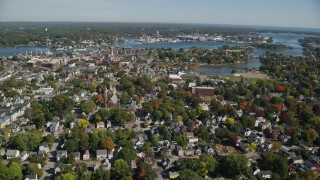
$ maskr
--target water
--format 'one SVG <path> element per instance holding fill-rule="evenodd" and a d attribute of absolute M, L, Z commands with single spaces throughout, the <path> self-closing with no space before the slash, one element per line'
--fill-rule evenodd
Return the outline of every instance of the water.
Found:
<path fill-rule="evenodd" d="M 186 42 L 165 42 L 161 42 L 149 44 L 144 44 L 140 42 L 136 42 L 135 39 L 129 39 L 128 41 L 127 39 L 126 45 L 132 48 L 136 49 L 140 49 L 140 48 L 144 49 L 149 48 L 147 49 L 154 48 L 167 48 L 178 49 L 182 48 L 184 49 L 188 49 L 194 46 L 204 48 L 211 48 L 211 49 L 220 47 L 225 46 L 244 46 L 248 44 L 243 43 L 223 42 L 208 41 L 204 42 L 192 42 L 194 41 Z M 120 47 L 124 46 L 124 44 L 120 44 Z"/>
<path fill-rule="evenodd" d="M 25 54 L 27 50 L 27 53 L 30 54 L 32 50 L 33 55 L 34 54 L 36 53 L 41 54 L 41 50 L 43 54 L 48 51 L 48 48 L 43 46 L 18 46 L 16 47 L 0 47 L 0 57 L 7 56 L 12 56 L 18 54 Z"/>
<path fill-rule="evenodd" d="M 227 42 L 217 42 L 213 41 L 201 42 L 175 42 L 177 43 L 162 42 L 151 44 L 143 44 L 134 40 L 136 39 L 130 39 L 124 44 L 119 44 L 119 47 L 127 46 L 131 47 L 135 49 L 144 48 L 142 49 L 151 48 L 166 48 L 179 49 L 181 48 L 188 49 L 194 46 L 198 47 L 207 48 L 211 49 L 221 47 L 226 45 L 229 46 L 244 46 L 249 45 L 245 43 Z M 279 50 L 268 51 L 274 53 L 281 53 L 285 55 L 298 56 L 302 56 L 303 50 L 299 43 L 299 39 L 306 37 L 315 37 L 311 35 L 296 34 L 288 33 L 262 33 L 261 36 L 269 36 L 273 38 L 273 44 L 278 44 L 287 45 L 293 47 L 293 49 Z M 261 65 L 259 59 L 255 59 L 253 60 L 242 64 L 230 65 L 213 65 L 199 66 L 197 70 L 205 74 L 212 75 L 230 75 L 232 69 L 239 67 L 240 68 L 254 68 L 258 69 Z M 39 55 L 41 51 L 46 52 L 48 47 L 41 47 L 37 46 L 35 47 L 23 46 L 20 47 L 0 47 L 0 57 L 5 56 L 10 56 L 21 53 L 25 54 L 26 51 L 35 53 L 37 51 Z M 268 50 L 262 49 L 255 49 L 251 53 L 257 57 L 266 52 Z M 246 70 L 243 69 L 237 69 L 238 72 L 242 72 Z M 52 52 L 55 54 L 64 53 L 62 52 Z M 80 53 L 85 53 L 84 51 Z"/>

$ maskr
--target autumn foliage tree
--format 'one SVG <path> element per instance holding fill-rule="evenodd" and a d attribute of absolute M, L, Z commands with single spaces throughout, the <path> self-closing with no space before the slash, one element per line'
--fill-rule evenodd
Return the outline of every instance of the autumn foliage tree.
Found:
<path fill-rule="evenodd" d="M 89 121 L 88 121 L 84 119 L 78 119 L 78 126 L 81 128 L 85 128 L 89 125 Z"/>
<path fill-rule="evenodd" d="M 113 138 L 107 137 L 102 141 L 102 144 L 105 149 L 106 148 L 109 152 L 113 150 L 115 147 L 115 145 L 112 139 Z"/>

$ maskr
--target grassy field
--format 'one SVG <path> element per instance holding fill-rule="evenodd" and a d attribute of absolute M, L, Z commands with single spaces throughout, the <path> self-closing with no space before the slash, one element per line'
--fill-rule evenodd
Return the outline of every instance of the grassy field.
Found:
<path fill-rule="evenodd" d="M 250 84 L 255 84 L 257 80 L 261 79 L 262 80 L 267 80 L 271 78 L 265 74 L 259 73 L 252 73 L 248 72 L 250 73 L 240 73 L 234 74 L 227 76 L 222 76 L 234 82 L 240 82 L 243 77 L 245 81 Z"/>

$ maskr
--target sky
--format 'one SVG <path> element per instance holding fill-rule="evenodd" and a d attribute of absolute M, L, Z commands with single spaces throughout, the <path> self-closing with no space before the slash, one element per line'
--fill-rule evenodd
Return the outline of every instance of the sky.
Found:
<path fill-rule="evenodd" d="M 144 22 L 167 23 L 188 23 L 211 24 L 244 25 L 272 26 L 285 27 L 320 28 L 320 0 L 0 0 L 0 21 L 64 21 L 87 22 Z"/>

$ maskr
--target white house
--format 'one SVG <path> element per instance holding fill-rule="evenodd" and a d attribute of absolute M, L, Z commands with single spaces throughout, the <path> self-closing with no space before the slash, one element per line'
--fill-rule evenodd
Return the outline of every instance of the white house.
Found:
<path fill-rule="evenodd" d="M 46 143 L 42 143 L 39 147 L 39 153 L 48 153 L 50 149 L 49 148 L 48 144 Z"/>
<path fill-rule="evenodd" d="M 26 175 L 25 178 L 25 180 L 38 180 L 38 179 L 37 175 Z"/>
<path fill-rule="evenodd" d="M 84 161 L 88 161 L 90 158 L 90 154 L 89 150 L 86 150 L 84 154 L 83 155 L 83 159 Z"/>
<path fill-rule="evenodd" d="M 24 150 L 21 154 L 20 159 L 22 161 L 24 161 L 29 157 L 29 153 L 25 151 Z"/>
<path fill-rule="evenodd" d="M 96 159 L 101 161 L 102 160 L 107 159 L 108 155 L 108 151 L 105 149 L 101 149 L 103 150 L 97 150 L 96 153 Z"/>
<path fill-rule="evenodd" d="M 7 150 L 6 155 L 6 159 L 8 160 L 14 158 L 18 158 L 20 155 L 20 151 L 18 150 Z"/>

